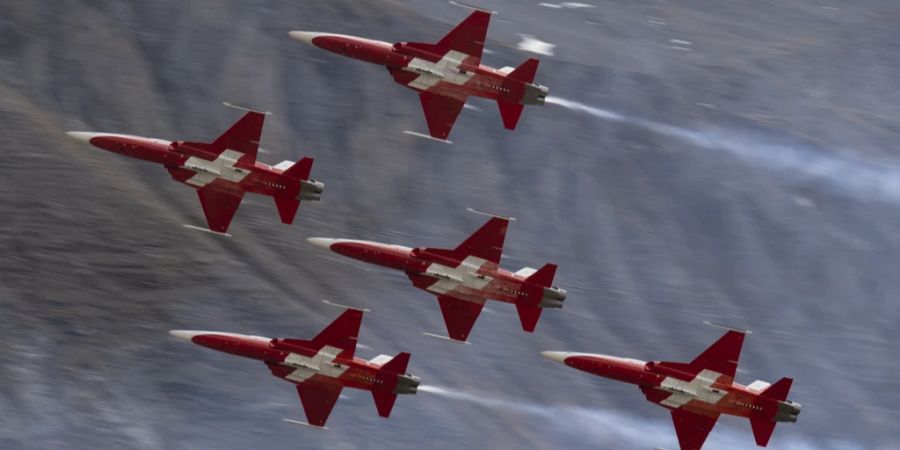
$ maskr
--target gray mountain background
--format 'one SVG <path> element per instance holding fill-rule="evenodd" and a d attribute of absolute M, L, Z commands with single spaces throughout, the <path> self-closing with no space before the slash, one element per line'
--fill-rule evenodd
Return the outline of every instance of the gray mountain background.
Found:
<path fill-rule="evenodd" d="M 495 11 L 483 63 L 514 67 L 532 55 L 516 48 L 523 33 L 557 46 L 542 60 L 537 80 L 550 87 L 552 104 L 527 108 L 516 132 L 504 131 L 495 104 L 475 98 L 459 118 L 448 146 L 401 133 L 426 129 L 417 98 L 379 67 L 341 58 L 287 37 L 290 30 L 332 31 L 394 41 L 436 41 L 469 12 L 442 1 L 35 1 L 3 0 L 0 11 L 0 448 L 246 449 L 251 448 L 678 448 L 667 411 L 646 402 L 638 389 L 569 369 L 539 357 L 542 350 L 590 351 L 646 359 L 690 360 L 721 335 L 703 320 L 750 328 L 737 381 L 795 377 L 791 398 L 804 406 L 799 423 L 777 427 L 770 449 L 895 449 L 900 445 L 900 361 L 897 357 L 900 279 L 900 171 L 897 79 L 900 75 L 900 5 L 892 1 L 590 1 L 592 9 L 506 0 L 479 2 Z M 306 243 L 310 236 L 363 238 L 411 245 L 454 246 L 483 223 L 466 206 L 514 216 L 502 265 L 510 269 L 558 262 L 557 284 L 570 292 L 564 309 L 545 312 L 535 334 L 523 333 L 511 305 L 489 304 L 465 347 L 421 336 L 444 330 L 436 301 L 396 273 L 341 258 Z M 304 203 L 293 226 L 280 225 L 272 199 L 248 195 L 226 238 L 188 230 L 182 224 L 204 225 L 202 211 L 192 190 L 173 182 L 162 168 L 91 148 L 64 135 L 67 130 L 98 130 L 174 139 L 213 140 L 241 115 L 222 101 L 273 111 L 263 133 L 264 163 L 315 156 L 313 175 L 327 184 L 322 203 Z M 371 308 L 362 326 L 360 357 L 411 351 L 411 369 L 429 390 L 400 398 L 389 421 L 378 417 L 368 392 L 345 390 L 325 432 L 284 424 L 282 417 L 303 417 L 295 391 L 258 363 L 192 346 L 167 335 L 169 328 L 205 329 L 299 338 L 313 335 L 341 312 L 320 299 Z M 747 420 L 723 417 L 705 449 L 755 449 Z"/>

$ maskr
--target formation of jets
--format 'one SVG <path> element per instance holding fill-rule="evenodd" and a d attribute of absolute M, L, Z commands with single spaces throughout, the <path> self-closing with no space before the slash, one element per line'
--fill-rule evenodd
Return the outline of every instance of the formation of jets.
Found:
<path fill-rule="evenodd" d="M 510 217 L 492 215 L 487 222 L 455 248 L 408 247 L 354 239 L 309 238 L 309 242 L 343 256 L 402 271 L 416 287 L 437 296 L 449 340 L 465 343 L 487 299 L 515 304 L 523 330 L 533 333 L 544 308 L 562 308 L 568 292 L 552 284 L 558 266 L 551 264 L 511 272 L 499 267 Z M 534 82 L 539 61 L 530 59 L 517 68 L 494 69 L 480 64 L 491 12 L 476 10 L 436 44 L 412 42 L 389 43 L 339 34 L 304 31 L 290 31 L 290 36 L 313 46 L 364 61 L 385 66 L 395 81 L 419 93 L 431 139 L 446 140 L 467 99 L 471 95 L 497 100 L 504 127 L 515 130 L 525 104 L 543 104 L 549 89 Z M 748 417 L 758 446 L 767 446 L 777 422 L 796 422 L 801 406 L 786 399 L 793 380 L 787 377 L 771 385 L 760 380 L 744 387 L 734 380 L 745 332 L 731 329 L 723 337 L 690 363 L 643 361 L 597 354 L 547 351 L 545 357 L 589 373 L 637 385 L 648 400 L 670 410 L 681 450 L 699 450 L 721 414 Z M 250 110 L 212 143 L 161 140 L 123 134 L 71 131 L 70 136 L 104 150 L 163 165 L 174 179 L 197 190 L 209 231 L 225 235 L 246 191 L 272 197 L 282 222 L 290 225 L 302 200 L 319 200 L 325 184 L 310 178 L 313 159 L 307 157 L 270 166 L 256 161 L 265 113 Z M 308 422 L 290 421 L 323 428 L 344 387 L 371 391 L 379 416 L 389 417 L 398 394 L 416 394 L 420 379 L 407 373 L 410 354 L 382 355 L 367 361 L 354 356 L 363 312 L 350 308 L 311 340 L 268 338 L 221 332 L 174 330 L 170 334 L 204 347 L 264 362 L 274 376 L 295 384 Z"/>

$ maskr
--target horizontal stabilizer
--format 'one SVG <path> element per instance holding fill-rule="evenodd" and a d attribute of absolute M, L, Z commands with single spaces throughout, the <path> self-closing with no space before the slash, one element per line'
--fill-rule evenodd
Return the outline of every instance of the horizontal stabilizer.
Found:
<path fill-rule="evenodd" d="M 532 275 L 537 272 L 537 269 L 536 269 L 529 267 L 525 267 L 515 272 L 515 275 L 526 278 L 530 277 Z"/>
<path fill-rule="evenodd" d="M 283 172 L 295 164 L 295 161 L 287 160 L 285 160 L 271 167 L 276 171 Z"/>
<path fill-rule="evenodd" d="M 771 386 L 771 383 L 761 380 L 757 380 L 747 386 L 748 390 L 755 392 L 761 392 Z"/>
<path fill-rule="evenodd" d="M 393 358 L 392 356 L 383 354 L 381 354 L 375 357 L 370 360 L 369 359 L 369 363 L 374 365 L 381 366 L 392 360 Z"/>

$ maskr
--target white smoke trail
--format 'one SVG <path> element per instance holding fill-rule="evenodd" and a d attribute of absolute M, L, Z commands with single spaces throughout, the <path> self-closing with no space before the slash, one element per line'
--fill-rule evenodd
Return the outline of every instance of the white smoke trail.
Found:
<path fill-rule="evenodd" d="M 582 436 L 585 442 L 591 442 L 592 446 L 604 448 L 679 448 L 673 427 L 667 420 L 647 420 L 642 418 L 600 409 L 555 405 L 545 405 L 501 399 L 482 394 L 466 393 L 438 386 L 422 385 L 417 390 L 450 399 L 472 403 L 483 407 L 539 417 L 550 428 L 568 436 Z M 773 437 L 773 442 L 777 442 L 780 448 L 791 450 L 812 450 L 816 449 L 853 450 L 863 449 L 860 445 L 845 441 L 824 443 L 811 441 L 789 434 L 790 430 L 782 430 Z M 707 441 L 706 448 L 757 449 L 748 422 L 746 433 L 736 433 L 727 431 L 721 426 L 714 430 Z M 660 414 L 667 417 L 665 411 L 661 410 Z"/>
<path fill-rule="evenodd" d="M 680 139 L 701 148 L 724 151 L 756 165 L 813 179 L 825 181 L 836 187 L 855 195 L 866 197 L 875 196 L 891 201 L 900 200 L 900 166 L 892 167 L 879 162 L 871 162 L 828 153 L 806 146 L 795 146 L 763 141 L 731 132 L 711 130 L 700 131 L 660 123 L 640 118 L 627 116 L 616 112 L 557 97 L 548 97 L 546 102 L 574 111 L 585 113 L 602 120 L 632 124 L 658 134 Z"/>

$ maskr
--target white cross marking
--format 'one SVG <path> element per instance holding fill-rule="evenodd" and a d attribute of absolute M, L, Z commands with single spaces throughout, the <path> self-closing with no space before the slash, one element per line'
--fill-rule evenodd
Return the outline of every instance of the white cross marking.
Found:
<path fill-rule="evenodd" d="M 238 183 L 251 173 L 248 170 L 234 167 L 237 162 L 245 154 L 234 150 L 227 149 L 220 154 L 216 159 L 212 161 L 193 156 L 189 157 L 184 163 L 183 168 L 197 172 L 198 173 L 185 182 L 199 188 L 203 187 L 215 180 L 220 178 L 234 183 Z"/>
<path fill-rule="evenodd" d="M 335 363 L 335 359 L 343 350 L 330 346 L 326 346 L 319 350 L 317 354 L 311 357 L 305 356 L 294 353 L 289 354 L 281 364 L 296 368 L 296 370 L 284 378 L 296 382 L 303 382 L 315 375 L 320 375 L 332 378 L 337 378 L 346 371 L 349 367 Z"/>
<path fill-rule="evenodd" d="M 484 259 L 472 256 L 468 256 L 455 268 L 436 263 L 432 263 L 426 270 L 425 274 L 438 278 L 438 281 L 427 288 L 428 291 L 440 294 L 444 294 L 461 286 L 477 290 L 485 288 L 493 279 L 492 277 L 483 276 L 478 274 L 479 269 L 488 262 Z"/>
<path fill-rule="evenodd" d="M 432 62 L 418 58 L 413 58 L 411 62 L 403 69 L 421 75 L 408 84 L 409 86 L 421 90 L 427 90 L 439 82 L 442 81 L 458 85 L 463 85 L 475 75 L 473 73 L 463 72 L 461 69 L 462 62 L 471 56 L 457 51 L 449 51 L 437 62 Z"/>
<path fill-rule="evenodd" d="M 683 406 L 692 400 L 697 400 L 711 404 L 715 404 L 725 396 L 726 392 L 711 387 L 723 374 L 709 370 L 704 370 L 697 374 L 692 381 L 688 382 L 672 377 L 666 377 L 658 388 L 672 394 L 660 403 L 665 406 L 676 408 Z"/>

